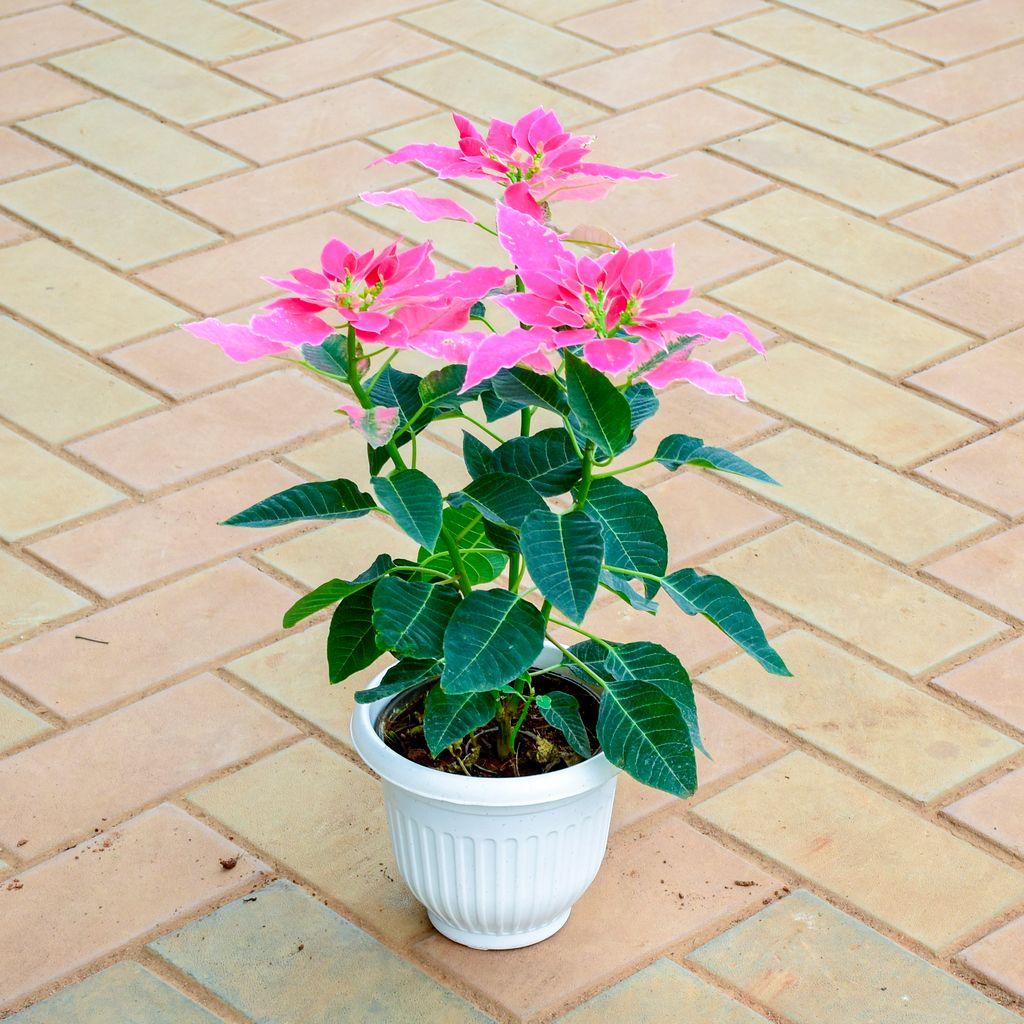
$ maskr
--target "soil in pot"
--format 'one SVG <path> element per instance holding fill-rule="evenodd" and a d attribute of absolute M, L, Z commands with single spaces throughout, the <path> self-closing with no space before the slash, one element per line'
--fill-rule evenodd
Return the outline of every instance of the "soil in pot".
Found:
<path fill-rule="evenodd" d="M 390 748 L 413 762 L 445 772 L 482 778 L 509 778 L 535 776 L 575 765 L 584 759 L 571 748 L 560 731 L 548 724 L 535 705 L 531 707 L 517 737 L 516 748 L 511 757 L 501 757 L 497 751 L 498 728 L 494 722 L 445 751 L 436 759 L 431 755 L 423 735 L 424 702 L 427 693 L 437 680 L 431 680 L 397 698 L 381 715 L 377 725 L 378 734 Z M 554 671 L 534 677 L 533 684 L 539 695 L 559 690 L 576 696 L 592 750 L 597 753 L 596 724 L 599 706 L 595 693 L 571 676 Z"/>

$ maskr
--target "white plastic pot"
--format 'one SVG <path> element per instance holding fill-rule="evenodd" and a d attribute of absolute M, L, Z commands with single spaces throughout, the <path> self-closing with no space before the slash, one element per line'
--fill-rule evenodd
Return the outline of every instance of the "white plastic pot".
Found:
<path fill-rule="evenodd" d="M 601 753 L 574 766 L 532 777 L 492 779 L 454 775 L 416 764 L 389 748 L 375 731 L 376 722 L 390 702 L 386 700 L 356 706 L 351 729 L 355 749 L 382 780 L 389 828 L 398 868 L 413 894 L 424 904 L 434 927 L 453 941 L 478 949 L 513 949 L 537 943 L 557 932 L 566 923 L 572 907 L 592 882 L 605 855 L 618 771 Z M 547 645 L 536 667 L 545 668 L 557 662 L 556 649 Z M 370 684 L 378 685 L 383 673 Z"/>

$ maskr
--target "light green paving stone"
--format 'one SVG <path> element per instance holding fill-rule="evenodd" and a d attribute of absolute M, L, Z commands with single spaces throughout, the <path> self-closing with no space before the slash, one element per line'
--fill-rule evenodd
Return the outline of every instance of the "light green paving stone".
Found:
<path fill-rule="evenodd" d="M 144 265 L 167 259 L 219 241 L 220 236 L 82 166 L 73 165 L 21 179 L 0 187 L 0 205 L 57 237 L 121 270 L 132 270 Z"/>
<path fill-rule="evenodd" d="M 691 953 L 687 958 L 795 1024 L 968 1024 L 1019 1024 L 1020 1018 L 959 981 L 808 892 L 797 891 Z"/>
<path fill-rule="evenodd" d="M 558 1019 L 557 1024 L 669 1024 L 764 1024 L 765 1019 L 670 960 L 661 959 Z"/>
<path fill-rule="evenodd" d="M 52 63 L 67 72 L 115 95 L 146 108 L 177 123 L 188 125 L 247 110 L 266 102 L 260 94 L 196 64 L 138 39 L 125 38 L 55 58 Z"/>
<path fill-rule="evenodd" d="M 47 723 L 4 695 L 0 693 L 0 751 L 7 749 L 27 739 L 47 731 L 51 728 Z M 0 861 L 0 873 L 6 866 Z"/>
<path fill-rule="evenodd" d="M 90 606 L 88 601 L 33 569 L 16 557 L 0 551 L 0 642 L 25 634 L 42 624 Z"/>
<path fill-rule="evenodd" d="M 929 13 L 928 8 L 909 0 L 839 0 L 780 0 L 786 5 L 861 31 L 873 30 L 908 18 Z"/>
<path fill-rule="evenodd" d="M 185 311 L 124 280 L 112 272 L 70 252 L 49 239 L 35 239 L 25 243 L 0 250 L 0 303 L 75 345 L 89 351 L 101 350 L 168 327 L 191 317 Z"/>
<path fill-rule="evenodd" d="M 18 126 L 43 139 L 144 188 L 157 191 L 177 190 L 247 166 L 244 162 L 201 142 L 179 130 L 155 120 L 115 100 L 99 99 L 21 122 Z"/>
<path fill-rule="evenodd" d="M 63 990 L 43 1001 L 9 1018 L 8 1024 L 221 1024 L 221 1018 L 214 1015 L 139 965 L 130 961 L 115 965 Z"/>
<path fill-rule="evenodd" d="M 257 892 L 255 901 L 238 900 L 150 944 L 153 951 L 240 1012 L 264 1024 L 393 1024 L 416 1021 L 420 1024 L 462 1024 L 466 1022 L 487 1022 L 488 1018 L 291 883 L 281 880 Z"/>
<path fill-rule="evenodd" d="M 174 0 L 173 4 L 165 0 L 81 0 L 79 5 L 194 58 L 215 63 L 285 43 L 286 37 L 203 0 Z"/>

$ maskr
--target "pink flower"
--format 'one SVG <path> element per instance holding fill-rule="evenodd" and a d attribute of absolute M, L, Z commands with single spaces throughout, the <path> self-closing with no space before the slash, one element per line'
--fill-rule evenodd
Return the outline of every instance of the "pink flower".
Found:
<path fill-rule="evenodd" d="M 617 180 L 667 177 L 659 172 L 635 170 L 586 161 L 592 137 L 576 136 L 566 131 L 553 113 L 537 107 L 513 124 L 493 118 L 485 137 L 465 118 L 457 114 L 452 115 L 459 134 L 458 147 L 423 144 L 408 145 L 381 159 L 390 164 L 418 162 L 444 179 L 463 178 L 488 179 L 505 186 L 505 202 L 539 220 L 545 219 L 542 204 L 558 199 L 594 200 L 605 196 Z M 410 205 L 404 207 L 420 217 L 415 208 Z"/>

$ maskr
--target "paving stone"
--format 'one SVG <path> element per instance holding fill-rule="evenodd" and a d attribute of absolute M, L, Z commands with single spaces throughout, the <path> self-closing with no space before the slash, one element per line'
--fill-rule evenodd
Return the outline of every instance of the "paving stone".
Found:
<path fill-rule="evenodd" d="M 906 293 L 901 297 L 902 301 L 988 338 L 996 337 L 1024 324 L 1024 297 L 1020 293 L 1019 282 L 1024 269 L 1024 243 Z"/>
<path fill-rule="evenodd" d="M 366 166 L 379 157 L 378 151 L 361 141 L 351 141 L 194 188 L 171 198 L 175 205 L 231 233 L 244 234 L 279 221 L 314 212 L 356 198 L 362 189 L 386 189 L 413 179 L 417 174 L 408 167 L 381 165 L 368 171 Z"/>
<path fill-rule="evenodd" d="M 0 752 L 50 730 L 50 726 L 43 720 L 0 692 Z M 0 861 L 0 873 L 7 867 Z"/>
<path fill-rule="evenodd" d="M 882 294 L 899 291 L 957 265 L 957 259 L 946 253 L 806 195 L 786 188 L 781 188 L 711 215 L 712 221 L 801 260 L 829 271 L 853 283 Z"/>
<path fill-rule="evenodd" d="M 393 16 L 411 8 L 421 6 L 421 0 L 350 0 L 344 4 L 339 4 L 332 0 L 265 0 L 248 6 L 245 13 L 301 38 L 318 36 L 360 23 Z"/>
<path fill-rule="evenodd" d="M 617 110 L 621 110 L 724 77 L 733 73 L 765 62 L 765 58 L 747 49 L 706 33 L 696 33 L 564 73 L 552 79 L 556 84 Z"/>
<path fill-rule="evenodd" d="M 383 800 L 379 781 L 314 740 L 306 740 L 192 792 L 188 800 L 222 822 L 233 834 L 241 836 L 368 923 L 392 943 L 405 943 L 430 929 L 425 911 L 399 879 L 385 827 Z"/>
<path fill-rule="evenodd" d="M 124 495 L 55 455 L 33 444 L 7 428 L 0 426 L 0 474 L 5 486 L 5 500 L 0 506 L 0 537 L 8 543 L 110 506 L 122 500 Z"/>
<path fill-rule="evenodd" d="M 223 71 L 276 96 L 292 97 L 349 81 L 372 76 L 389 68 L 426 58 L 445 49 L 444 44 L 404 26 L 382 21 L 326 36 L 309 42 L 294 44 L 224 65 Z"/>
<path fill-rule="evenodd" d="M 1024 770 L 1018 769 L 949 805 L 944 809 L 944 814 L 1019 856 L 1024 856 Z"/>
<path fill-rule="evenodd" d="M 261 95 L 207 69 L 139 39 L 126 38 L 69 54 L 51 61 L 55 66 L 105 91 L 151 111 L 178 124 L 189 125 L 253 108 L 265 102 Z"/>
<path fill-rule="evenodd" d="M 171 687 L 75 729 L 60 733 L 0 762 L 0 776 L 8 796 L 0 816 L 0 840 L 23 860 L 32 860 L 51 849 L 90 834 L 98 823 L 122 819 L 141 806 L 166 798 L 224 768 L 298 735 L 298 730 L 228 684 L 209 674 Z"/>
<path fill-rule="evenodd" d="M 740 376 L 753 400 L 800 423 L 897 467 L 916 462 L 981 432 L 975 422 L 821 354 L 794 343 L 774 346 L 767 362 L 755 357 L 729 369 Z M 813 381 L 813 387 L 799 387 L 802 381 Z M 900 423 L 900 431 L 893 431 L 892 423 Z"/>
<path fill-rule="evenodd" d="M 234 561 L 197 573 L 0 652 L 0 676 L 24 693 L 68 720 L 141 692 L 160 681 L 198 670 L 218 658 L 225 658 L 277 632 L 284 611 L 296 600 L 296 593 L 245 563 Z M 77 671 L 70 676 L 52 671 L 54 665 L 77 665 Z M 210 629 L 196 630 L 196 622 L 210 623 Z M 99 642 L 82 642 L 80 635 Z"/>
<path fill-rule="evenodd" d="M 284 1024 L 301 1019 L 304 1024 L 334 1024 L 339 1021 L 361 1024 L 389 1020 L 421 1020 L 425 1022 L 487 1022 L 487 1017 L 337 914 L 287 881 L 280 880 L 260 891 L 254 903 L 237 901 L 150 944 L 152 950 L 238 1011 L 268 1024 Z M 262 983 L 252 985 L 253 969 L 258 968 Z"/>
<path fill-rule="evenodd" d="M 712 26 L 722 21 L 766 10 L 766 5 L 758 0 L 689 0 L 681 4 L 667 4 L 660 0 L 633 0 L 608 9 L 584 14 L 560 23 L 562 27 L 612 47 L 620 49 L 650 45 L 668 37 Z"/>
<path fill-rule="evenodd" d="M 563 0 L 557 5 L 551 5 L 549 0 L 495 0 L 503 6 L 509 7 L 536 20 L 547 22 L 557 22 L 566 18 L 602 8 L 615 2 L 615 0 Z"/>
<path fill-rule="evenodd" d="M 23 121 L 20 127 L 78 156 L 146 189 L 158 191 L 173 190 L 243 168 L 244 163 L 166 124 L 148 117 L 129 107 L 112 99 L 100 99 Z M 124 138 L 132 138 L 133 146 L 124 146 Z"/>
<path fill-rule="evenodd" d="M 920 474 L 952 490 L 967 496 L 1012 517 L 1024 514 L 1024 482 L 1019 471 L 1024 453 L 1024 424 L 1016 424 L 928 463 L 918 470 Z"/>
<path fill-rule="evenodd" d="M 825 1018 L 838 1024 L 868 1024 L 875 1021 L 902 1019 L 909 1024 L 952 1024 L 969 1019 L 973 1024 L 1014 1024 L 1016 1015 L 853 918 L 806 891 L 797 891 L 691 953 L 688 958 L 722 981 L 795 1024 L 811 1024 Z"/>
<path fill-rule="evenodd" d="M 5 19 L 3 38 L 0 42 L 0 67 L 41 59 L 53 54 L 109 39 L 120 34 L 116 29 L 69 6 L 55 6 L 50 9 L 29 12 Z"/>
<path fill-rule="evenodd" d="M 1024 898 L 1024 874 L 802 752 L 793 752 L 693 808 L 695 816 L 721 829 L 881 922 L 938 953 Z M 817 945 L 808 955 L 818 956 Z"/>
<path fill-rule="evenodd" d="M 127 592 L 197 566 L 242 551 L 254 545 L 269 542 L 282 534 L 282 530 L 257 530 L 219 525 L 229 516 L 274 493 L 304 481 L 300 477 L 271 462 L 262 461 L 172 493 L 148 503 L 136 505 L 30 545 L 31 553 L 105 598 L 116 598 Z"/>
<path fill-rule="evenodd" d="M 89 99 L 96 94 L 80 84 L 46 68 L 35 65 L 25 65 L 0 72 L 0 123 L 17 121 Z"/>
<path fill-rule="evenodd" d="M 8 128 L 0 128 L 0 180 L 10 179 L 55 166 L 67 161 L 62 155 L 27 138 Z"/>
<path fill-rule="evenodd" d="M 0 251 L 0 301 L 14 311 L 86 351 L 100 350 L 167 327 L 186 316 L 184 311 L 93 263 L 68 251 L 48 239 L 38 238 Z M 53 294 L 61 295 L 61 303 L 54 303 Z"/>
<path fill-rule="evenodd" d="M 763 599 L 912 675 L 922 673 L 1004 631 L 1004 624 L 951 597 L 796 522 L 791 524 L 709 561 L 708 568 Z"/>
<path fill-rule="evenodd" d="M 33 233 L 31 229 L 12 220 L 6 217 L 0 216 L 0 245 L 5 245 L 32 237 Z"/>
<path fill-rule="evenodd" d="M 716 84 L 715 89 L 787 119 L 861 147 L 874 148 L 939 126 L 937 121 L 880 99 L 786 65 L 777 64 L 764 68 L 759 68 Z"/>
<path fill-rule="evenodd" d="M 89 602 L 77 594 L 51 580 L 12 555 L 0 550 L 0 642 L 17 637 L 33 630 L 38 626 L 90 606 Z"/>
<path fill-rule="evenodd" d="M 266 869 L 264 865 L 181 810 L 165 804 L 19 874 L 20 888 L 0 887 L 0 980 L 0 1005 L 6 1004 L 119 948 L 159 926 L 166 927 L 209 902 L 248 888 Z M 219 859 L 239 856 L 238 866 L 232 871 L 223 870 Z"/>
<path fill-rule="evenodd" d="M 60 443 L 79 434 L 105 426 L 117 420 L 155 407 L 159 404 L 156 399 L 9 318 L 0 317 L 0 347 L 8 356 L 4 373 L 0 378 L 0 412 L 5 418 L 47 441 Z"/>
<path fill-rule="evenodd" d="M 203 0 L 178 0 L 172 5 L 152 0 L 82 0 L 82 6 L 143 36 L 204 62 L 219 62 L 287 42 L 287 38 Z"/>
<path fill-rule="evenodd" d="M 794 125 L 778 123 L 712 146 L 712 150 L 731 157 L 756 169 L 795 185 L 826 196 L 871 216 L 882 216 L 947 194 L 948 190 L 936 182 L 878 158 Z"/>
<path fill-rule="evenodd" d="M 59 239 L 65 240 L 120 270 L 132 270 L 146 264 L 168 259 L 220 240 L 218 235 L 158 205 L 80 165 L 72 165 L 0 186 L 0 204 Z"/>
<path fill-rule="evenodd" d="M 784 261 L 713 290 L 711 297 L 768 322 L 800 338 L 805 339 L 893 378 L 970 345 L 970 337 L 794 262 Z"/>
<path fill-rule="evenodd" d="M 932 684 L 940 689 L 953 694 L 1024 731 L 1024 688 L 1019 684 L 1024 675 L 1024 637 L 1000 646 L 936 678 Z"/>
<path fill-rule="evenodd" d="M 951 11 L 937 13 L 882 32 L 881 36 L 900 46 L 946 63 L 976 54 L 1024 36 L 1024 12 L 1014 0 L 977 0 Z"/>
<path fill-rule="evenodd" d="M 717 1024 L 763 1024 L 763 1018 L 690 972 L 669 960 L 661 959 L 559 1018 L 557 1024 L 603 1024 L 610 1020 L 630 1021 L 634 1024 L 654 1024 L 682 1017 L 698 1021 L 713 1021 Z"/>
<path fill-rule="evenodd" d="M 388 125 L 431 114 L 435 108 L 427 102 L 376 79 L 367 79 L 356 83 L 341 86 L 213 123 L 199 129 L 199 133 L 219 144 L 261 164 L 265 164 L 334 143 L 360 136 Z"/>
<path fill-rule="evenodd" d="M 229 389 L 204 396 L 148 417 L 103 432 L 70 446 L 74 453 L 138 490 L 150 492 L 263 450 L 271 449 L 338 424 L 337 408 L 342 396 L 335 390 L 294 370 L 262 376 Z M 275 410 L 272 416 L 267 415 L 267 408 Z"/>
<path fill-rule="evenodd" d="M 908 565 L 993 526 L 996 520 L 874 463 L 856 456 L 821 439 L 798 430 L 788 430 L 757 443 L 743 451 L 742 456 L 781 482 L 777 487 L 734 476 L 733 481 L 778 504 L 795 511 Z"/>
<path fill-rule="evenodd" d="M 1018 918 L 970 946 L 959 955 L 958 959 L 1004 989 L 1020 997 L 1024 992 L 1024 918 Z"/>
<path fill-rule="evenodd" d="M 136 963 L 128 961 L 119 963 L 65 989 L 10 1018 L 11 1024 L 102 1024 L 194 1024 L 221 1024 L 220 1019 Z"/>
<path fill-rule="evenodd" d="M 926 571 L 947 583 L 1020 619 L 1024 617 L 1024 526 L 1021 525 L 932 563 Z"/>
<path fill-rule="evenodd" d="M 928 13 L 924 7 L 909 0 L 860 0 L 854 6 L 841 0 L 780 0 L 788 6 L 830 20 L 859 31 L 870 31 L 908 18 Z"/>
<path fill-rule="evenodd" d="M 809 633 L 797 629 L 772 641 L 795 677 L 791 680 L 769 681 L 751 670 L 749 660 L 742 656 L 701 674 L 702 681 L 717 691 L 827 753 L 877 779 L 916 801 L 929 802 L 1017 752 L 1021 746 L 1007 737 Z"/>
<path fill-rule="evenodd" d="M 955 184 L 960 185 L 1010 169 L 1024 160 L 1024 102 L 1019 102 L 897 145 L 884 152 L 893 159 Z"/>

